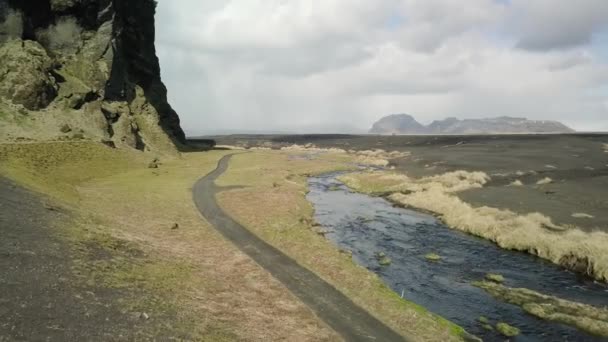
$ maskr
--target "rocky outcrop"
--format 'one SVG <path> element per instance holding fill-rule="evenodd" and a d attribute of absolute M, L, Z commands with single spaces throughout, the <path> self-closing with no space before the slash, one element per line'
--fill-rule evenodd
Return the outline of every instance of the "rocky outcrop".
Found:
<path fill-rule="evenodd" d="M 430 125 L 425 126 L 417 122 L 412 116 L 405 114 L 398 114 L 384 117 L 374 124 L 369 133 L 376 134 L 457 134 L 512 134 L 535 133 L 571 133 L 576 131 L 556 121 L 538 120 L 529 120 L 524 118 L 504 117 L 481 119 L 468 119 L 460 120 L 453 117 L 437 121 L 433 121 Z"/>
<path fill-rule="evenodd" d="M 66 138 L 59 128 L 67 124 L 86 138 L 111 141 L 115 144 L 141 149 L 171 148 L 185 142 L 185 136 L 180 126 L 179 118 L 167 101 L 167 91 L 161 80 L 159 63 L 155 50 L 155 34 L 154 19 L 156 4 L 155 0 L 0 0 L 0 115 L 0 119 L 7 123 L 6 127 L 13 126 L 5 133 L 35 140 Z"/>

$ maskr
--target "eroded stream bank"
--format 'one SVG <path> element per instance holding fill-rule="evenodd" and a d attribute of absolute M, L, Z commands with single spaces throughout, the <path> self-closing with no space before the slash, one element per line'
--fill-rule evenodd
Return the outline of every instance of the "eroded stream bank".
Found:
<path fill-rule="evenodd" d="M 396 207 L 386 200 L 352 192 L 335 178 L 338 174 L 334 173 L 310 178 L 308 199 L 315 206 L 315 218 L 328 232 L 326 236 L 341 248 L 351 251 L 356 262 L 375 272 L 398 294 L 462 326 L 470 332 L 488 341 L 505 339 L 499 333 L 485 329 L 478 317 L 485 316 L 493 326 L 498 322 L 506 322 L 522 330 L 517 341 L 598 341 L 605 340 L 563 324 L 542 320 L 526 313 L 519 307 L 497 300 L 483 290 L 472 285 L 471 282 L 482 280 L 487 273 L 503 274 L 505 286 L 526 288 L 565 299 L 601 307 L 608 306 L 608 288 L 604 285 L 579 276 L 541 259 L 526 254 L 504 250 L 489 242 L 448 228 L 432 216 Z M 391 259 L 390 265 L 381 266 L 377 256 L 381 252 Z M 442 259 L 435 262 L 429 261 L 425 256 L 430 253 L 436 253 Z"/>

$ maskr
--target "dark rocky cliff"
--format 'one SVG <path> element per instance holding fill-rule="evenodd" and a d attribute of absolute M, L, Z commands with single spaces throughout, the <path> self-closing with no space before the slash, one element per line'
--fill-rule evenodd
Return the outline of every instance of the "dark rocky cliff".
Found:
<path fill-rule="evenodd" d="M 0 121 L 4 121 L 5 130 L 0 132 L 15 138 L 38 140 L 69 139 L 96 139 L 141 149 L 157 149 L 184 143 L 185 139 L 178 117 L 167 101 L 167 91 L 161 80 L 159 63 L 155 50 L 155 32 L 154 19 L 156 4 L 155 0 L 0 0 L 0 105 Z"/>

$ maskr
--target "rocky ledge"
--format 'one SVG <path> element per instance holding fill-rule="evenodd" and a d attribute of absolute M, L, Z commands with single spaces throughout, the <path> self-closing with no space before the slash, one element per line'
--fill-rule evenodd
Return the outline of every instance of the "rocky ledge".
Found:
<path fill-rule="evenodd" d="M 159 63 L 155 50 L 155 31 L 154 20 L 156 1 L 152 0 L 0 0 L 0 106 L 0 136 L 9 140 L 47 140 L 84 139 L 99 140 L 117 146 L 127 146 L 143 150 L 166 149 L 185 142 L 185 136 L 176 113 L 167 102 L 167 91 L 161 80 Z"/>

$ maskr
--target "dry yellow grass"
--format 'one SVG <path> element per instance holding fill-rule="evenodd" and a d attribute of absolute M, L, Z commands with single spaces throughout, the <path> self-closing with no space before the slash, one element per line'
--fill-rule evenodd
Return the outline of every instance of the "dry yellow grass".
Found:
<path fill-rule="evenodd" d="M 366 150 L 359 151 L 355 150 L 346 150 L 338 148 L 319 148 L 312 144 L 300 145 L 295 144 L 290 146 L 281 148 L 281 151 L 318 154 L 344 154 L 350 157 L 350 162 L 360 165 L 366 166 L 385 167 L 389 165 L 391 159 L 408 157 L 411 154 L 408 152 L 400 152 L 396 151 L 388 152 L 382 149 Z"/>
<path fill-rule="evenodd" d="M 462 172 L 419 179 L 411 179 L 400 175 L 377 173 L 358 173 L 341 177 L 342 181 L 355 190 L 370 193 L 393 193 L 388 198 L 395 203 L 436 213 L 448 226 L 493 241 L 503 248 L 524 251 L 559 264 L 571 267 L 588 274 L 599 280 L 608 281 L 608 234 L 601 232 L 586 233 L 578 229 L 567 229 L 557 226 L 547 217 L 539 213 L 530 213 L 526 215 L 519 215 L 511 211 L 487 207 L 474 207 L 455 196 L 454 192 L 482 186 L 487 178 L 481 174 Z"/>
<path fill-rule="evenodd" d="M 436 189 L 444 192 L 451 193 L 482 187 L 490 178 L 483 172 L 474 172 L 458 171 L 446 173 L 441 175 L 426 177 L 419 179 L 414 179 L 402 174 L 379 171 L 370 173 L 351 174 L 339 177 L 340 180 L 355 188 L 364 189 L 368 192 L 378 192 L 382 193 L 391 192 L 421 192 Z"/>
<path fill-rule="evenodd" d="M 355 264 L 349 255 L 342 253 L 333 245 L 323 237 L 317 234 L 313 226 L 313 208 L 305 198 L 307 175 L 348 168 L 352 161 L 343 158 L 343 153 L 329 153 L 320 155 L 315 159 L 292 158 L 294 153 L 299 154 L 303 151 L 292 149 L 287 149 L 280 151 L 246 153 L 233 157 L 228 171 L 218 179 L 218 184 L 225 186 L 244 186 L 244 188 L 220 193 L 218 199 L 221 206 L 232 216 L 262 238 L 302 264 L 344 293 L 356 303 L 363 307 L 397 331 L 415 340 L 426 341 L 445 341 L 461 339 L 462 329 L 428 312 L 415 304 L 403 300 L 386 286 L 382 282 L 376 275 Z"/>
<path fill-rule="evenodd" d="M 191 200 L 191 187 L 195 181 L 215 167 L 217 162 L 227 151 L 186 154 L 180 157 L 161 156 L 160 169 L 147 169 L 147 162 L 156 156 L 127 150 L 113 150 L 99 144 L 90 143 L 74 144 L 50 144 L 0 145 L 1 173 L 39 192 L 50 195 L 50 200 L 71 209 L 71 218 L 59 224 L 58 233 L 74 248 L 75 272 L 80 273 L 80 281 L 123 290 L 136 295 L 124 299 L 125 311 L 145 311 L 152 317 L 167 316 L 163 325 L 175 331 L 177 336 L 188 336 L 192 340 L 215 341 L 245 340 L 250 341 L 290 340 L 297 341 L 336 341 L 341 339 L 277 281 L 246 256 L 226 241 L 202 219 Z M 104 248 L 112 257 L 103 261 L 87 259 L 92 247 Z M 116 246 L 130 246 L 128 250 L 140 250 L 136 259 L 128 253 L 120 253 Z M 179 229 L 171 230 L 174 223 L 179 223 Z"/>

